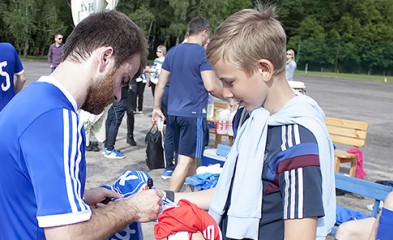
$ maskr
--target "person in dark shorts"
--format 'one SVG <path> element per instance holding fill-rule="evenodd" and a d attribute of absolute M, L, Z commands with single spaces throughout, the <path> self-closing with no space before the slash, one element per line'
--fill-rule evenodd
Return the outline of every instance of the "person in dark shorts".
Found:
<path fill-rule="evenodd" d="M 165 118 L 161 108 L 164 90 L 169 80 L 170 84 L 168 95 L 168 113 L 167 126 L 173 133 L 175 145 L 175 151 L 178 155 L 177 164 L 173 172 L 170 182 L 170 189 L 177 192 L 182 188 L 186 177 L 195 174 L 197 165 L 195 159 L 201 158 L 204 147 L 204 135 L 206 132 L 206 118 L 208 93 L 222 99 L 222 89 L 219 85 L 212 67 L 206 58 L 206 51 L 203 47 L 209 38 L 210 24 L 206 18 L 200 16 L 192 19 L 189 24 L 188 29 L 189 36 L 188 41 L 171 48 L 165 58 L 157 84 L 154 97 L 154 108 L 152 114 L 152 119 L 155 123 L 160 117 L 163 121 Z"/>

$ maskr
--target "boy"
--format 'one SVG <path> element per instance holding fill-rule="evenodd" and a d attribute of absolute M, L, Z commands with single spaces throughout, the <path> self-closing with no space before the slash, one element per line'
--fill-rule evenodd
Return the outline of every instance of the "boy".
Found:
<path fill-rule="evenodd" d="M 236 121 L 233 125 L 239 125 L 236 138 L 226 161 L 217 186 L 214 190 L 196 193 L 188 198 L 185 193 L 176 194 L 176 200 L 184 197 L 196 202 L 202 208 L 208 206 L 211 199 L 209 212 L 216 220 L 222 231 L 224 239 L 317 239 L 325 239 L 335 221 L 335 191 L 333 161 L 333 148 L 324 121 L 324 114 L 315 101 L 304 95 L 296 96 L 289 86 L 285 76 L 286 35 L 279 21 L 275 19 L 275 6 L 260 11 L 246 9 L 232 15 L 219 26 L 207 49 L 207 57 L 223 84 L 223 96 L 232 99 L 244 108 L 237 113 L 248 112 L 243 122 Z"/>

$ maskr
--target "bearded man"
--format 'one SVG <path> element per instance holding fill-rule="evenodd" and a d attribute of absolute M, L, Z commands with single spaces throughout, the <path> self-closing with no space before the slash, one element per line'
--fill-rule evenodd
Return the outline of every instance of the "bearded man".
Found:
<path fill-rule="evenodd" d="M 155 190 L 143 191 L 129 198 L 111 202 L 103 206 L 99 203 L 107 198 L 121 198 L 122 195 L 103 188 L 97 188 L 85 191 L 86 170 L 85 151 L 85 131 L 77 113 L 80 108 L 94 114 L 100 114 L 108 104 L 121 99 L 121 87 L 140 74 L 146 63 L 147 43 L 140 29 L 125 15 L 116 11 L 110 11 L 91 15 L 78 24 L 69 37 L 65 45 L 62 60 L 55 72 L 48 76 L 41 77 L 37 82 L 32 83 L 13 99 L 0 113 L 0 210 L 0 239 L 105 239 L 132 222 L 146 222 L 156 219 L 161 203 L 162 193 Z"/>

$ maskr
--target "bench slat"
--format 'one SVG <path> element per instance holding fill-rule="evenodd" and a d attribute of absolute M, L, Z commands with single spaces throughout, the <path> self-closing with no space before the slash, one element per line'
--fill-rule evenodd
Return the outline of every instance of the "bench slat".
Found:
<path fill-rule="evenodd" d="M 331 140 L 335 143 L 343 144 L 348 145 L 353 147 L 357 147 L 359 148 L 364 146 L 365 144 L 365 140 L 359 139 L 351 138 L 340 136 L 334 135 L 330 135 Z"/>
<path fill-rule="evenodd" d="M 341 126 L 341 127 L 352 128 L 358 129 L 366 131 L 368 130 L 368 124 L 367 122 L 351 120 L 335 118 L 330 117 L 326 117 L 325 119 L 325 123 L 328 125 Z"/>
<path fill-rule="evenodd" d="M 327 125 L 327 128 L 330 134 L 345 136 L 355 138 L 366 139 L 367 132 L 366 131 L 352 128 L 344 128 L 336 126 L 331 125 Z"/>

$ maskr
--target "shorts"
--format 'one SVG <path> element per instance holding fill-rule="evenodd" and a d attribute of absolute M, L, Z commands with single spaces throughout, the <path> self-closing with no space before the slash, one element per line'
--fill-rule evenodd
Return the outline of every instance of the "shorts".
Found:
<path fill-rule="evenodd" d="M 182 155 L 194 158 L 201 158 L 204 148 L 204 139 L 207 132 L 206 118 L 204 117 L 192 118 L 194 117 L 188 117 L 174 116 L 168 115 L 167 123 L 167 127 L 171 128 L 173 135 L 175 152 Z"/>

